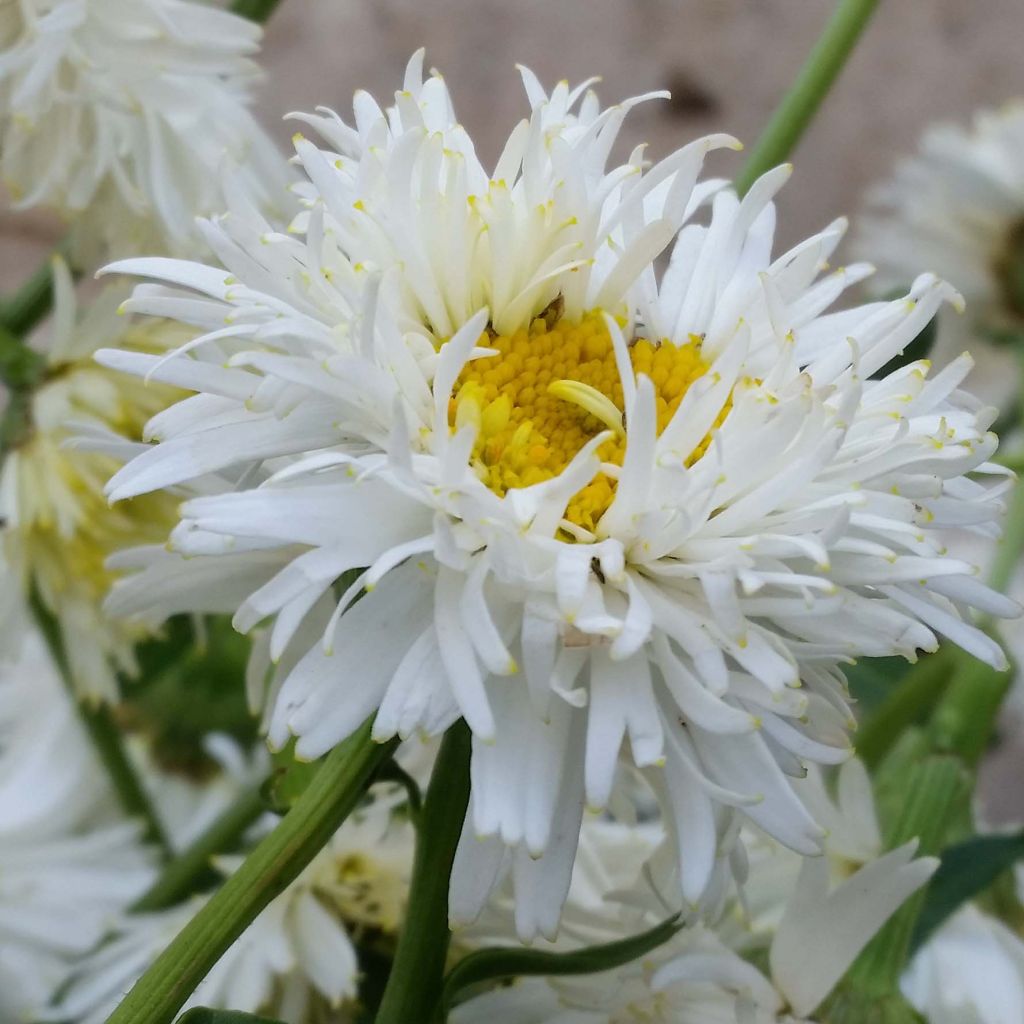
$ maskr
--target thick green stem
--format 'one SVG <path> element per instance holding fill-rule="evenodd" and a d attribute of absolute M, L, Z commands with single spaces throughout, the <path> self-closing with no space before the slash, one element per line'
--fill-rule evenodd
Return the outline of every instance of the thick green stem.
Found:
<path fill-rule="evenodd" d="M 235 13 L 257 23 L 265 23 L 276 8 L 280 0 L 234 0 L 230 9 Z"/>
<path fill-rule="evenodd" d="M 57 667 L 78 710 L 80 719 L 109 778 L 120 803 L 126 814 L 143 822 L 145 828 L 144 839 L 160 847 L 166 857 L 172 852 L 164 829 L 131 761 L 123 742 L 123 735 L 116 722 L 110 707 L 102 703 L 84 702 L 76 695 L 71 671 L 59 624 L 43 603 L 38 594 L 33 593 L 30 598 L 32 612 Z"/>
<path fill-rule="evenodd" d="M 409 905 L 390 976 L 375 1024 L 430 1024 L 438 1013 L 450 936 L 448 924 L 448 892 L 453 861 L 467 810 L 470 790 L 469 768 L 471 739 L 467 726 L 461 720 L 445 734 L 420 817 Z"/>
<path fill-rule="evenodd" d="M 132 912 L 141 913 L 158 910 L 174 905 L 195 892 L 205 889 L 219 877 L 211 867 L 211 858 L 233 848 L 244 833 L 266 810 L 260 786 L 244 793 L 214 821 L 210 827 L 187 849 L 169 863 L 154 884 L 131 908 Z"/>
<path fill-rule="evenodd" d="M 202 979 L 263 909 L 292 882 L 313 859 L 357 805 L 380 764 L 394 751 L 398 740 L 376 745 L 371 738 L 372 720 L 367 720 L 353 736 L 333 749 L 310 784 L 277 826 L 255 849 L 187 925 L 134 986 L 106 1024 L 170 1024 Z"/>
<path fill-rule="evenodd" d="M 764 173 L 786 160 L 805 131 L 847 60 L 880 0 L 840 0 L 838 6 L 791 88 L 784 97 L 737 177 L 736 187 L 741 196 Z"/>

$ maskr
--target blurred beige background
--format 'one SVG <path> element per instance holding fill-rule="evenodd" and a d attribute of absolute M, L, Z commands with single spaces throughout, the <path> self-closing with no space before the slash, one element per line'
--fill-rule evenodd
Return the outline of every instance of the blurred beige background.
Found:
<path fill-rule="evenodd" d="M 599 75 L 605 103 L 651 89 L 671 88 L 675 98 L 641 107 L 627 122 L 626 143 L 649 139 L 654 157 L 699 134 L 726 129 L 751 144 L 835 5 L 829 0 L 283 0 L 267 28 L 265 60 L 268 78 L 260 97 L 261 115 L 286 147 L 293 129 L 280 120 L 286 112 L 326 104 L 348 114 L 353 91 L 361 86 L 386 100 L 400 83 L 405 60 L 416 47 L 426 45 L 428 63 L 444 71 L 462 120 L 472 132 L 484 159 L 493 159 L 504 136 L 525 109 L 515 63 L 528 64 L 547 84 Z M 888 172 L 896 156 L 912 147 L 921 127 L 934 119 L 965 119 L 976 106 L 997 104 L 1024 91 L 1024 4 L 1018 0 L 882 0 L 874 21 L 796 157 L 797 174 L 782 195 L 781 242 L 792 242 L 841 213 L 854 213 L 864 186 Z M 0 216 L 0 287 L 11 287 L 59 230 L 43 216 Z M 715 166 L 716 172 L 737 168 L 739 157 Z"/>

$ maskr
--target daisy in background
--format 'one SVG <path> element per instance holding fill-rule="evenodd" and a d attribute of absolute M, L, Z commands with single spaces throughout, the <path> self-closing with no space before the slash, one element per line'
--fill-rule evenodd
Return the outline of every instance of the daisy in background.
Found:
<path fill-rule="evenodd" d="M 117 696 L 117 673 L 134 671 L 134 644 L 149 633 L 135 625 L 111 621 L 100 608 L 115 575 L 105 565 L 106 559 L 119 548 L 160 539 L 176 521 L 177 500 L 159 493 L 111 509 L 102 491 L 107 478 L 140 447 L 145 423 L 182 394 L 164 384 L 148 385 L 128 375 L 107 370 L 93 362 L 94 351 L 116 338 L 133 351 L 163 352 L 180 344 L 191 335 L 178 324 L 150 321 L 136 326 L 115 315 L 121 294 L 107 290 L 79 315 L 69 270 L 60 260 L 54 262 L 55 311 L 46 351 L 46 376 L 31 396 L 27 427 L 0 467 L 0 545 L 15 585 L 6 587 L 3 601 L 25 605 L 32 590 L 60 624 L 77 692 L 90 699 L 114 700 Z"/>
<path fill-rule="evenodd" d="M 259 74 L 254 61 L 263 31 L 257 25 L 213 6 L 181 0 L 17 0 L 0 8 L 0 174 L 17 207 L 52 206 L 74 222 L 76 247 L 82 262 L 138 251 L 194 253 L 198 243 L 193 218 L 222 210 L 225 185 L 265 211 L 288 209 L 282 189 L 289 177 L 284 160 L 249 111 L 250 94 Z"/>
<path fill-rule="evenodd" d="M 286 236 L 244 209 L 203 226 L 222 268 L 164 259 L 125 260 L 110 269 L 157 279 L 139 287 L 127 308 L 177 318 L 205 332 L 168 356 L 102 351 L 103 364 L 199 391 L 150 425 L 155 444 L 114 476 L 108 492 L 116 502 L 172 485 L 196 488 L 169 543 L 119 555 L 109 612 L 149 625 L 184 609 L 231 611 L 241 631 L 269 622 L 269 668 L 250 680 L 275 746 L 296 735 L 299 757 L 318 757 L 375 712 L 375 737 L 440 733 L 462 715 L 474 733 L 471 806 L 452 881 L 457 918 L 472 918 L 509 871 L 515 878 L 519 935 L 554 935 L 570 878 L 583 812 L 608 806 L 620 761 L 640 769 L 664 807 L 676 868 L 676 904 L 697 906 L 744 820 L 802 855 L 820 854 L 824 830 L 792 788 L 807 764 L 845 761 L 853 722 L 841 666 L 851 658 L 933 651 L 944 636 L 997 667 L 1006 665 L 999 647 L 971 623 L 971 607 L 1006 617 L 1018 608 L 981 585 L 974 566 L 947 549 L 939 531 L 952 524 L 995 536 L 1007 480 L 992 463 L 994 412 L 959 388 L 972 364 L 963 356 L 933 375 L 923 361 L 872 379 L 956 293 L 938 278 L 922 275 L 903 299 L 828 312 L 847 286 L 869 273 L 863 263 L 822 274 L 844 231 L 840 221 L 780 256 L 772 256 L 775 193 L 790 175 L 786 166 L 763 176 L 741 201 L 722 181 L 697 182 L 704 155 L 734 140 L 711 135 L 648 167 L 640 149 L 610 165 L 615 135 L 634 100 L 602 111 L 587 88 L 545 90 L 523 71 L 530 106 L 491 172 L 481 166 L 439 75 L 424 79 L 418 53 L 391 109 L 357 93 L 354 128 L 331 113 L 308 117 L 326 148 L 297 137 L 307 210 Z M 333 587 L 348 572 L 357 576 L 339 597 Z M 671 246 L 666 271 L 653 261 Z"/>
<path fill-rule="evenodd" d="M 394 941 L 405 914 L 413 854 L 413 825 L 399 808 L 402 796 L 390 788 L 377 793 L 357 810 L 299 877 L 263 911 L 210 972 L 186 1005 L 269 1013 L 288 1024 L 308 1024 L 329 1008 L 347 1014 L 355 1008 L 361 971 L 356 944 L 387 949 Z M 76 965 L 74 976 L 51 1014 L 52 1020 L 73 1020 L 77 1024 L 103 1024 L 122 997 L 202 905 L 202 896 L 164 911 L 137 915 L 122 915 L 107 942 Z M 235 869 L 243 857 L 220 857 L 216 866 L 226 874 Z"/>
<path fill-rule="evenodd" d="M 103 772 L 40 637 L 33 634 L 26 638 L 21 659 L 0 669 L 0 1020 L 9 1021 L 35 1020 L 67 977 L 74 959 L 90 951 L 118 917 L 152 882 L 155 872 L 136 825 L 121 817 Z"/>
<path fill-rule="evenodd" d="M 968 303 L 964 317 L 942 313 L 932 358 L 943 364 L 970 346 L 979 360 L 969 382 L 977 393 L 1003 408 L 1020 385 L 1018 354 L 1024 334 L 1024 103 L 1016 102 L 996 111 L 977 112 L 970 129 L 950 124 L 932 126 L 922 136 L 917 153 L 898 164 L 892 178 L 871 191 L 854 240 L 854 252 L 877 263 L 880 271 L 873 284 L 878 292 L 907 286 L 923 264 L 957 285 Z"/>
<path fill-rule="evenodd" d="M 827 875 L 836 855 L 805 860 L 788 853 L 797 870 L 789 885 L 778 889 L 775 865 L 755 855 L 741 902 L 733 896 L 714 926 L 691 925 L 639 960 L 614 970 L 575 978 L 529 979 L 471 999 L 451 1015 L 452 1024 L 491 1020 L 505 1024 L 790 1024 L 807 1020 L 840 979 L 859 952 L 901 903 L 928 880 L 938 863 L 933 857 L 914 860 L 914 844 L 870 859 L 857 872 L 830 882 Z M 664 880 L 658 878 L 656 825 L 642 829 L 608 822 L 594 822 L 583 828 L 560 939 L 544 948 L 559 951 L 618 940 L 645 932 L 668 917 L 672 903 L 664 899 Z M 766 894 L 770 888 L 779 912 L 770 925 L 752 922 L 747 915 L 749 890 Z M 757 933 L 769 967 L 754 966 L 744 931 L 732 928 L 730 920 L 743 918 Z M 489 908 L 490 919 L 485 945 L 503 940 L 495 925 L 505 910 L 505 942 L 512 934 L 508 903 Z M 861 808 L 848 818 L 849 807 L 828 802 L 827 812 L 833 822 L 850 829 L 860 825 Z M 654 855 L 655 870 L 640 872 L 643 857 Z M 473 943 L 478 927 L 455 939 Z"/>

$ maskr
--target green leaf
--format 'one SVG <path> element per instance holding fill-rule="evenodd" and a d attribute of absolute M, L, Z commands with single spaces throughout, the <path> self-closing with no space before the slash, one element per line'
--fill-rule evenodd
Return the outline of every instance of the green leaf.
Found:
<path fill-rule="evenodd" d="M 179 1018 L 177 1024 L 285 1024 L 280 1020 L 238 1011 L 224 1010 L 197 1007 L 187 1012 Z"/>
<path fill-rule="evenodd" d="M 883 996 L 847 990 L 841 987 L 814 1016 L 824 1024 L 926 1024 L 925 1018 L 915 1011 L 900 993 L 890 993 Z"/>
<path fill-rule="evenodd" d="M 578 975 L 596 973 L 616 968 L 640 958 L 669 940 L 682 928 L 677 914 L 646 932 L 620 941 L 569 952 L 559 953 L 510 947 L 482 949 L 467 956 L 453 967 L 445 980 L 443 1004 L 446 1009 L 452 1006 L 460 992 L 477 984 L 524 976 Z"/>
<path fill-rule="evenodd" d="M 925 903 L 917 923 L 911 945 L 912 949 L 918 949 L 938 927 L 963 904 L 975 897 L 994 883 L 998 877 L 1020 859 L 1024 859 L 1024 831 L 1009 835 L 996 835 L 976 837 L 951 847 L 943 852 L 940 866 L 930 884 Z"/>

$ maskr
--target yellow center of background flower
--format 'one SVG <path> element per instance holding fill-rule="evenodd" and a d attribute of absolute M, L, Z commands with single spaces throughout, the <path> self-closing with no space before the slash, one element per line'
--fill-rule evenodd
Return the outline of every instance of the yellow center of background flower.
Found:
<path fill-rule="evenodd" d="M 543 315 L 512 335 L 483 335 L 479 345 L 497 350 L 498 355 L 469 362 L 456 383 L 450 413 L 453 428 L 474 422 L 478 432 L 473 454 L 474 467 L 491 490 L 502 496 L 510 489 L 529 486 L 556 476 L 591 438 L 611 427 L 616 433 L 597 452 L 604 463 L 621 467 L 626 447 L 622 389 L 612 342 L 602 313 L 594 311 L 576 322 Z M 701 355 L 701 338 L 692 334 L 688 343 L 682 346 L 640 338 L 629 344 L 629 354 L 634 373 L 649 376 L 656 390 L 658 434 L 664 430 L 690 386 L 709 369 Z M 614 499 L 616 480 L 602 471 L 570 500 L 564 518 L 591 533 Z M 687 458 L 687 466 L 700 457 L 709 442 L 710 436 Z"/>

